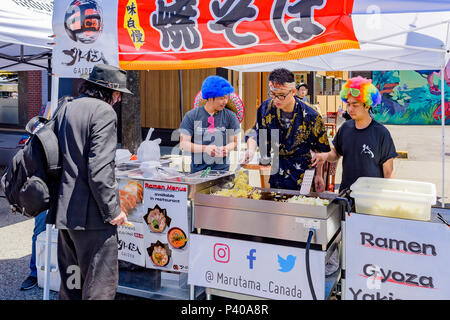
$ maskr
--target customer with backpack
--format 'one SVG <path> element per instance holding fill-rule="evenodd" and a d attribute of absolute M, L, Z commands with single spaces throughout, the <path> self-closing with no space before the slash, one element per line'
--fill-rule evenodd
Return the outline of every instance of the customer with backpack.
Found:
<path fill-rule="evenodd" d="M 30 272 L 26 279 L 22 282 L 20 290 L 29 290 L 35 287 L 38 283 L 37 273 L 36 258 L 36 243 L 38 235 L 46 230 L 45 220 L 46 218 L 46 210 L 35 217 L 35 222 L 33 231 L 32 242 L 32 253 L 30 259 Z"/>
<path fill-rule="evenodd" d="M 118 285 L 118 253 L 117 226 L 125 224 L 127 219 L 119 204 L 118 187 L 114 173 L 114 161 L 117 142 L 117 119 L 113 106 L 120 101 L 123 93 L 131 93 L 126 87 L 126 72 L 115 67 L 107 65 L 95 65 L 89 76 L 84 76 L 85 81 L 80 90 L 82 95 L 68 103 L 62 111 L 57 114 L 55 121 L 55 132 L 58 138 L 60 152 L 62 156 L 62 169 L 55 206 L 51 206 L 47 215 L 46 224 L 54 224 L 58 230 L 58 263 L 61 279 L 59 299 L 100 299 L 105 300 L 114 299 Z"/>

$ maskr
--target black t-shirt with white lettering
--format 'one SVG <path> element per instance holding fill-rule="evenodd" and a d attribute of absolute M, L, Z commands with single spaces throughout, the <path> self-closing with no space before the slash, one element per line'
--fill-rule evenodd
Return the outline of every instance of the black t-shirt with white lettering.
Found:
<path fill-rule="evenodd" d="M 387 128 L 373 119 L 367 128 L 361 129 L 356 129 L 354 120 L 347 121 L 342 124 L 333 140 L 333 144 L 338 154 L 343 156 L 343 165 L 342 180 L 339 191 L 349 188 L 359 177 L 383 177 L 383 164 L 388 160 L 397 156 L 397 154 L 393 140 Z"/>

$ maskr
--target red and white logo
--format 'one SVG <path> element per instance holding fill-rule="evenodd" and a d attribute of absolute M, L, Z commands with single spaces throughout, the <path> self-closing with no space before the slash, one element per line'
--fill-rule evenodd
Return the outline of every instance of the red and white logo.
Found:
<path fill-rule="evenodd" d="M 228 263 L 230 259 L 230 249 L 228 245 L 220 243 L 216 243 L 214 246 L 214 250 L 213 255 L 215 261 L 217 262 L 224 263 Z"/>

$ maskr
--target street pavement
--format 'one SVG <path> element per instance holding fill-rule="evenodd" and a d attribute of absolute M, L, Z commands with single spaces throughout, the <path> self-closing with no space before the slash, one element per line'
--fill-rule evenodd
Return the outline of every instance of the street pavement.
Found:
<path fill-rule="evenodd" d="M 34 225 L 34 220 L 26 218 L 21 215 L 16 214 L 12 214 L 8 203 L 4 197 L 3 193 L 0 193 L 0 300 L 43 300 L 43 290 L 37 286 L 35 288 L 25 291 L 19 290 L 22 282 L 28 275 L 30 271 L 29 265 L 31 254 L 31 241 Z M 51 292 L 50 299 L 57 299 L 57 293 Z"/>
<path fill-rule="evenodd" d="M 1 192 L 0 195 L 0 300 L 41 300 L 43 296 L 43 289 L 36 287 L 28 291 L 19 291 L 22 282 L 29 274 L 29 261 L 31 253 L 31 241 L 34 224 L 34 220 L 11 214 L 9 205 Z M 442 176 L 441 145 L 442 130 L 440 126 L 387 126 L 393 138 L 398 151 L 405 151 L 409 154 L 407 159 L 394 159 L 395 178 L 404 179 L 431 182 L 435 184 L 438 196 L 441 196 Z M 445 194 L 448 202 L 450 198 L 450 129 L 447 125 L 445 136 L 445 152 L 449 154 L 445 156 L 445 175 L 446 179 Z M 254 171 L 250 176 L 250 182 L 258 187 L 259 181 L 259 175 Z M 341 181 L 341 165 L 339 164 L 336 175 L 336 184 Z M 57 299 L 57 293 L 50 291 L 50 299 Z M 117 299 L 133 299 L 119 294 Z M 230 167 L 232 171 L 235 164 Z"/>

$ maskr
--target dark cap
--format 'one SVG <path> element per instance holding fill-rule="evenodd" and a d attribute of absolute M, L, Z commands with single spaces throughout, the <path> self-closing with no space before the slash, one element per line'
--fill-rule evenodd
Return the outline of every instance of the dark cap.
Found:
<path fill-rule="evenodd" d="M 299 88 L 303 86 L 304 87 L 307 89 L 308 89 L 307 84 L 303 83 L 300 83 L 297 85 L 296 86 L 297 91 Z"/>
<path fill-rule="evenodd" d="M 102 64 L 96 64 L 93 69 L 89 75 L 85 74 L 80 76 L 85 80 L 104 87 L 108 88 L 112 90 L 121 92 L 125 93 L 134 94 L 126 88 L 127 77 L 126 76 L 126 71 L 110 65 Z"/>

